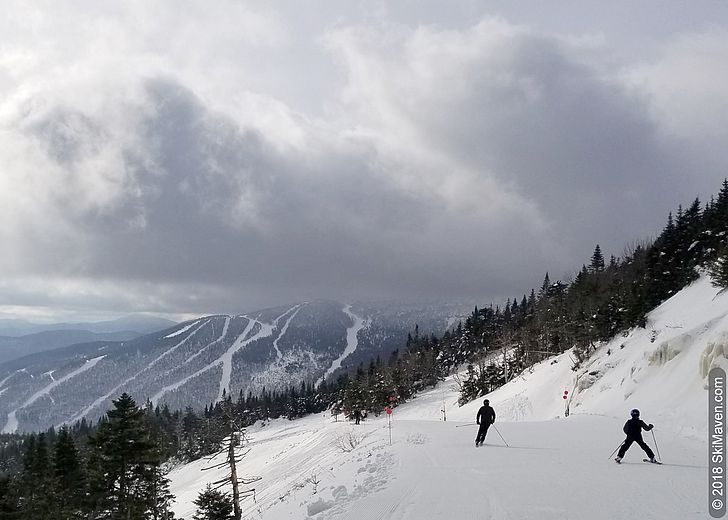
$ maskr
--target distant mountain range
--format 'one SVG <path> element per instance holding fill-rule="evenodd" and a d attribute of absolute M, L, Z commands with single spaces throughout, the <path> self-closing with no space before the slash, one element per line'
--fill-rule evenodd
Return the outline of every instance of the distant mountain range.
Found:
<path fill-rule="evenodd" d="M 90 323 L 69 323 L 37 324 L 22 320 L 16 320 L 4 319 L 0 320 L 0 363 L 39 352 L 46 351 L 81 343 L 97 341 L 125 341 L 159 330 L 175 325 L 174 321 L 158 318 L 138 315 L 134 315 L 110 321 Z"/>
<path fill-rule="evenodd" d="M 84 331 L 102 334 L 134 331 L 140 334 L 149 333 L 173 326 L 176 322 L 161 318 L 142 315 L 130 315 L 118 319 L 98 322 L 76 323 L 62 323 L 42 324 L 16 319 L 0 319 L 0 337 L 19 337 L 43 332 L 65 330 Z"/>
<path fill-rule="evenodd" d="M 29 355 L 0 364 L 0 429 L 5 432 L 35 431 L 85 418 L 95 420 L 111 407 L 111 400 L 126 391 L 141 403 L 148 399 L 155 404 L 166 404 L 175 409 L 192 406 L 198 409 L 221 398 L 224 393 L 258 393 L 263 389 L 280 390 L 302 382 L 317 383 L 324 377 L 333 378 L 343 368 L 356 366 L 373 358 L 389 356 L 393 350 L 404 348 L 407 336 L 418 326 L 421 334 L 440 334 L 470 311 L 470 305 L 370 303 L 346 305 L 329 300 L 296 304 L 239 315 L 206 316 L 134 338 L 95 340 Z"/>

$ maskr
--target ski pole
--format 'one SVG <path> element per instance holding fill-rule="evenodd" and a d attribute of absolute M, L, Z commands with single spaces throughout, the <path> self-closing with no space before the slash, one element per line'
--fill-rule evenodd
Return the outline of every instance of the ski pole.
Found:
<path fill-rule="evenodd" d="M 621 448 L 624 443 L 623 441 L 612 453 L 608 458 L 610 458 Z"/>
<path fill-rule="evenodd" d="M 471 423 L 469 424 L 455 425 L 456 428 L 469 426 L 478 425 L 475 423 Z"/>
<path fill-rule="evenodd" d="M 496 428 L 495 424 L 492 424 L 493 427 L 503 441 L 506 446 L 506 447 L 510 447 L 509 446 L 503 437 L 500 433 L 498 429 Z"/>
<path fill-rule="evenodd" d="M 654 432 L 654 428 L 652 431 L 653 440 L 655 444 L 655 445 L 659 460 L 661 461 L 661 456 L 659 450 L 658 444 L 657 444 Z"/>

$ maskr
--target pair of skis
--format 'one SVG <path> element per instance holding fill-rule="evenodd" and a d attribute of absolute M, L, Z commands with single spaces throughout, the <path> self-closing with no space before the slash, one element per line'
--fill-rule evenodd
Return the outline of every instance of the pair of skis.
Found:
<path fill-rule="evenodd" d="M 662 462 L 657 460 L 653 461 L 649 460 L 651 459 L 643 458 L 643 462 L 648 463 L 650 463 L 660 465 L 662 464 Z M 615 463 L 616 462 L 621 465 L 621 461 L 615 459 Z"/>

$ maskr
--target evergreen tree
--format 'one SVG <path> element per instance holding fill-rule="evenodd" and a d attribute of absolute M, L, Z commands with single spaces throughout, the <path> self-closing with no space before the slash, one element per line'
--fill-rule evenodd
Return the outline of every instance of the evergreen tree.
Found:
<path fill-rule="evenodd" d="M 67 427 L 60 428 L 54 449 L 53 466 L 56 494 L 56 503 L 59 510 L 58 518 L 69 519 L 77 517 L 84 505 L 86 477 L 75 443 Z"/>
<path fill-rule="evenodd" d="M 605 265 L 604 258 L 599 245 L 597 244 L 592 255 L 591 259 L 590 268 L 591 272 L 600 272 L 605 269 Z"/>
<path fill-rule="evenodd" d="M 728 178 L 723 181 L 722 187 L 717 197 L 706 209 L 703 216 L 704 228 L 703 234 L 705 242 L 705 254 L 708 259 L 714 260 L 725 245 L 728 238 Z"/>
<path fill-rule="evenodd" d="M 658 305 L 674 293 L 679 284 L 679 275 L 677 263 L 678 232 L 671 212 L 668 216 L 667 224 L 660 235 L 650 249 L 648 256 L 647 273 L 647 280 L 648 286 L 646 291 L 648 296 L 647 307 L 651 309 Z"/>
<path fill-rule="evenodd" d="M 23 461 L 23 471 L 20 477 L 19 488 L 19 493 L 21 497 L 19 519 L 35 520 L 41 518 L 51 518 L 55 516 L 56 510 L 53 498 L 54 490 L 53 480 L 51 475 L 46 435 L 42 433 L 37 436 L 31 435 L 28 441 Z"/>
<path fill-rule="evenodd" d="M 97 472 L 96 477 L 101 479 L 103 494 L 98 495 L 99 502 L 97 506 L 100 518 L 116 520 L 138 520 L 171 518 L 171 513 L 164 504 L 168 504 L 168 481 L 160 477 L 159 466 L 161 462 L 157 447 L 150 438 L 143 411 L 128 394 L 124 393 L 116 400 L 112 401 L 115 408 L 107 412 L 107 421 L 102 424 L 91 441 L 96 456 Z"/>
<path fill-rule="evenodd" d="M 17 500 L 11 488 L 11 479 L 6 476 L 0 476 L 0 519 L 9 519 L 17 518 L 18 509 L 17 508 Z"/>
<path fill-rule="evenodd" d="M 228 494 L 215 490 L 208 484 L 206 489 L 198 494 L 198 498 L 193 502 L 197 507 L 197 511 L 193 517 L 193 520 L 232 520 L 234 517 L 232 500 Z"/>
<path fill-rule="evenodd" d="M 550 278 L 548 272 L 546 272 L 544 279 L 542 283 L 541 289 L 538 295 L 539 299 L 544 297 L 546 294 L 548 290 L 551 285 Z"/>
<path fill-rule="evenodd" d="M 708 270 L 711 280 L 712 286 L 723 288 L 728 288 L 728 247 L 724 247 L 716 260 L 709 265 Z"/>
<path fill-rule="evenodd" d="M 150 520 L 171 520 L 174 516 L 170 509 L 173 501 L 174 497 L 169 490 L 169 480 L 166 476 L 166 473 L 157 461 L 146 468 L 144 482 L 144 488 L 143 499 L 146 504 L 147 508 L 144 518 Z"/>

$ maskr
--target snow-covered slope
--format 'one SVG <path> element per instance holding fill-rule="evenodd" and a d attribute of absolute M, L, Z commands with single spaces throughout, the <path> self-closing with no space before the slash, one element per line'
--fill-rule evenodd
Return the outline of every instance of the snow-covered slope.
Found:
<path fill-rule="evenodd" d="M 705 518 L 707 514 L 706 374 L 710 365 L 726 366 L 728 323 L 728 295 L 718 292 L 703 278 L 668 301 L 649 315 L 648 325 L 598 347 L 593 356 L 574 372 L 570 352 L 544 361 L 488 396 L 498 415 L 497 429 L 491 428 L 484 447 L 475 449 L 473 422 L 481 399 L 457 408 L 457 386 L 453 378 L 394 411 L 391 434 L 386 417 L 372 418 L 358 427 L 321 415 L 292 422 L 282 420 L 250 428 L 251 448 L 241 467 L 242 474 L 261 476 L 255 502 L 249 499 L 242 504 L 248 518 L 267 519 L 392 519 L 411 520 L 450 518 L 537 519 L 668 519 Z M 641 408 L 644 419 L 655 424 L 655 439 L 665 464 L 659 467 L 642 463 L 643 453 L 634 445 L 620 467 L 608 457 L 623 439 L 621 428 L 632 407 Z M 200 461 L 175 469 L 171 475 L 178 513 L 189 518 L 195 510 L 192 501 L 205 484 L 223 476 L 213 471 L 199 471 L 207 462 Z M 564 389 L 571 395 L 569 417 L 565 417 Z M 644 438 L 654 446 L 650 433 Z M 443 422 L 443 406 L 448 420 Z"/>
<path fill-rule="evenodd" d="M 651 312 L 645 329 L 635 329 L 599 347 L 593 356 L 575 372 L 571 370 L 574 357 L 570 352 L 543 362 L 531 374 L 527 373 L 491 394 L 490 399 L 500 410 L 500 415 L 509 420 L 545 420 L 564 415 L 563 390 L 569 391 L 571 398 L 569 404 L 571 414 L 594 414 L 622 418 L 632 408 L 637 408 L 654 423 L 679 434 L 704 439 L 707 426 L 706 376 L 711 365 L 728 368 L 728 291 L 718 294 L 717 289 L 711 286 L 708 278 L 703 277 Z M 474 403 L 459 410 L 456 415 L 463 417 L 473 412 L 478 403 Z"/>

